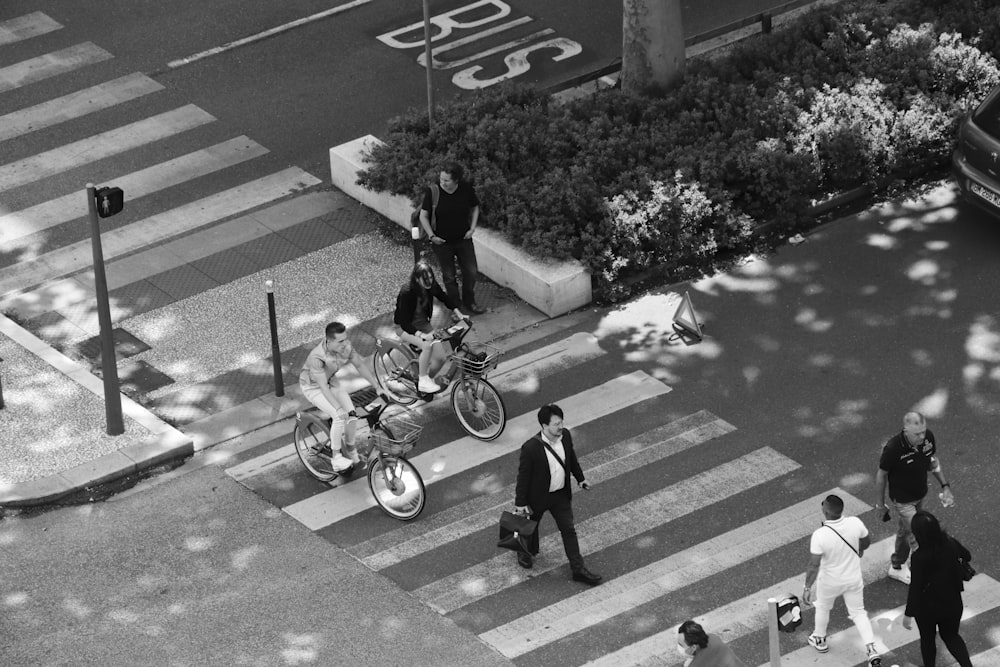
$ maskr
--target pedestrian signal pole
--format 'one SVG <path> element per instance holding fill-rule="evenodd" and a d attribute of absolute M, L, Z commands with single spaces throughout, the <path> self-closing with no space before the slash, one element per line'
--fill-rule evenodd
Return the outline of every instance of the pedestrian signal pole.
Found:
<path fill-rule="evenodd" d="M 430 11 L 429 0 L 423 0 L 424 47 L 427 94 L 428 115 L 429 127 L 433 129 L 434 123 L 434 99 L 432 73 L 433 69 L 432 64 L 431 33 Z"/>
<path fill-rule="evenodd" d="M 103 187 L 98 190 L 92 183 L 87 183 L 86 190 L 90 220 L 96 293 L 100 334 L 105 409 L 108 435 L 119 435 L 124 433 L 124 428 L 116 356 L 114 346 L 107 284 L 100 232 L 99 217 L 109 217 L 121 211 L 123 207 L 123 193 L 120 188 Z"/>

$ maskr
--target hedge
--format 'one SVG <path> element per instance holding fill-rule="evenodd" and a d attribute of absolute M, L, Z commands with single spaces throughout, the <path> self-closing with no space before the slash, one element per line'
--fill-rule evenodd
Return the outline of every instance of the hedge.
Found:
<path fill-rule="evenodd" d="M 864 185 L 876 187 L 888 177 L 906 176 L 948 159 L 959 122 L 1000 80 L 1000 8 L 979 0 L 903 0 L 880 3 L 846 0 L 814 9 L 774 33 L 738 43 L 721 56 L 689 60 L 683 82 L 664 96 L 627 96 L 614 89 L 564 103 L 524 86 L 502 86 L 442 104 L 432 130 L 423 111 L 415 109 L 391 121 L 387 137 L 365 155 L 371 167 L 360 174 L 359 183 L 373 190 L 418 197 L 444 161 L 455 160 L 467 166 L 482 200 L 483 224 L 503 232 L 510 241 L 544 257 L 579 259 L 591 270 L 603 289 L 655 267 L 669 274 L 687 268 L 709 273 L 725 260 L 760 249 L 754 229 L 765 221 L 786 236 L 809 224 L 808 206 L 843 190 Z"/>

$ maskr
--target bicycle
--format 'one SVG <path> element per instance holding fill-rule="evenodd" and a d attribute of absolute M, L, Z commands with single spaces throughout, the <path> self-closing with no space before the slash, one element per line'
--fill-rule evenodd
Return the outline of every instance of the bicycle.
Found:
<path fill-rule="evenodd" d="M 491 441 L 500 436 L 506 426 L 506 409 L 500 393 L 487 379 L 488 372 L 498 365 L 502 352 L 496 346 L 479 342 L 463 342 L 473 323 L 466 318 L 445 329 L 433 332 L 437 340 L 450 344 L 452 351 L 449 355 L 446 369 L 435 380 L 441 387 L 441 393 L 451 384 L 451 406 L 460 424 L 469 435 L 484 441 Z M 405 407 L 420 399 L 430 401 L 437 394 L 420 392 L 418 388 L 418 350 L 410 345 L 390 339 L 378 338 L 373 359 L 374 373 L 382 390 L 395 402 Z"/>
<path fill-rule="evenodd" d="M 359 440 L 359 454 L 368 471 L 367 475 L 369 488 L 379 507 L 391 517 L 404 521 L 413 520 L 422 512 L 426 503 L 426 488 L 420 473 L 406 457 L 406 453 L 413 449 L 423 428 L 402 417 L 383 419 L 383 413 L 390 403 L 384 404 L 359 408 L 359 417 L 364 417 L 369 427 L 369 434 L 363 445 Z M 344 470 L 335 470 L 332 465 L 333 450 L 330 440 L 330 426 L 314 412 L 296 412 L 293 434 L 296 452 L 309 474 L 319 481 L 328 483 L 342 476 L 350 476 L 360 464 L 356 464 Z"/>

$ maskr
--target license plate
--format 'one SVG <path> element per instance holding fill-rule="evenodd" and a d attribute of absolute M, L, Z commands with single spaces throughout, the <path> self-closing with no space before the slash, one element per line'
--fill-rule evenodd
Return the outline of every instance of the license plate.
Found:
<path fill-rule="evenodd" d="M 970 190 L 979 197 L 989 202 L 1000 209 L 1000 194 L 981 186 L 976 181 L 970 181 Z"/>

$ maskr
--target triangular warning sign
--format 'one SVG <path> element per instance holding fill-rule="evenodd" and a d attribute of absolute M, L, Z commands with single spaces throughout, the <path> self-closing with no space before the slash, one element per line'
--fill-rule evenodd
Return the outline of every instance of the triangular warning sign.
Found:
<path fill-rule="evenodd" d="M 691 299 L 688 292 L 686 291 L 682 300 L 674 314 L 673 321 L 675 328 L 683 329 L 683 332 L 698 338 L 700 341 L 703 337 L 701 326 L 698 322 Z"/>

